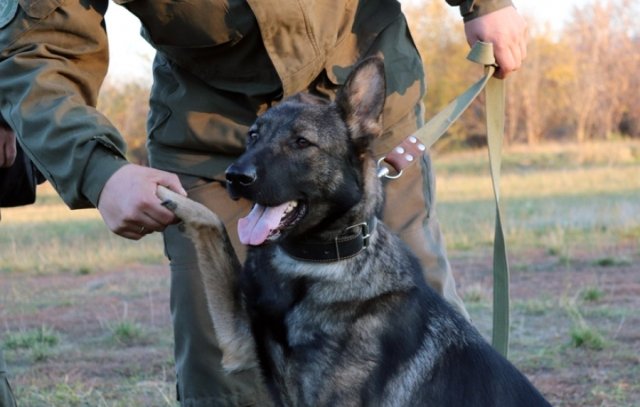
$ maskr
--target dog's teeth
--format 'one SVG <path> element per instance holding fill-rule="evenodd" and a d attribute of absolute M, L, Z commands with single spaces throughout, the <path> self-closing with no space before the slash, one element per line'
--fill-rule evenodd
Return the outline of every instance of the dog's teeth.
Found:
<path fill-rule="evenodd" d="M 290 202 L 286 209 L 284 213 L 287 214 L 293 211 L 297 206 L 297 202 L 293 201 L 291 202 Z"/>

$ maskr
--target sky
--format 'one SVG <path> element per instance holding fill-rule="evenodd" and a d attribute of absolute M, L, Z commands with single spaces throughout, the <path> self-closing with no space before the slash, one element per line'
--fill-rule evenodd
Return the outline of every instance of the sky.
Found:
<path fill-rule="evenodd" d="M 152 48 L 139 36 L 140 22 L 122 7 L 112 2 L 109 7 L 106 17 L 110 46 L 110 66 L 107 80 L 115 82 L 121 82 L 133 80 L 151 82 L 151 71 L 150 67 L 154 52 Z M 552 27 L 559 28 L 567 19 L 575 5 L 587 4 L 588 0 L 512 0 L 515 6 L 526 16 L 534 16 L 536 20 L 542 23 L 550 23 Z M 432 1 L 443 1 L 441 0 L 428 0 Z"/>

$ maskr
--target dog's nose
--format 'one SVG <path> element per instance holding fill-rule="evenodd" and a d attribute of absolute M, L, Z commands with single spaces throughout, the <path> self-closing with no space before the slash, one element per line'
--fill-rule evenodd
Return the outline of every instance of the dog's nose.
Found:
<path fill-rule="evenodd" d="M 234 163 L 228 167 L 225 173 L 226 178 L 229 183 L 238 185 L 247 186 L 252 184 L 256 181 L 257 177 L 257 171 L 255 165 L 242 165 Z"/>

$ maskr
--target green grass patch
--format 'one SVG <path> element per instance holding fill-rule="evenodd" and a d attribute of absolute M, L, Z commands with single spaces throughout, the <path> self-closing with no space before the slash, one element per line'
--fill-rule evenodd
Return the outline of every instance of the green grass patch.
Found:
<path fill-rule="evenodd" d="M 570 343 L 572 347 L 599 351 L 604 349 L 607 344 L 606 341 L 599 331 L 587 323 L 580 308 L 576 305 L 575 298 L 565 302 L 564 306 L 571 319 L 574 321 L 569 333 L 570 337 Z"/>
<path fill-rule="evenodd" d="M 579 348 L 584 348 L 594 350 L 600 350 L 604 349 L 606 344 L 605 340 L 599 332 L 593 328 L 588 326 L 584 326 L 580 325 L 572 328 L 570 333 L 572 346 Z"/>
<path fill-rule="evenodd" d="M 45 326 L 39 328 L 23 331 L 7 333 L 4 342 L 5 349 L 17 352 L 27 352 L 33 362 L 37 363 L 46 361 L 54 352 L 54 348 L 56 348 L 60 341 L 60 337 L 58 333 L 52 329 Z"/>
<path fill-rule="evenodd" d="M 585 288 L 581 291 L 580 296 L 583 301 L 590 302 L 597 302 L 601 300 L 604 296 L 604 292 L 600 289 L 597 287 L 589 287 Z"/>
<path fill-rule="evenodd" d="M 595 260 L 594 264 L 595 264 L 601 267 L 611 267 L 626 266 L 631 264 L 631 260 L 625 257 L 616 257 L 606 256 Z"/>
<path fill-rule="evenodd" d="M 131 345 L 140 341 L 145 337 L 143 329 L 141 325 L 135 322 L 127 320 L 122 320 L 124 321 L 120 321 L 111 327 L 111 331 L 112 337 L 115 341 L 121 344 L 127 345 Z"/>
<path fill-rule="evenodd" d="M 60 339 L 58 333 L 46 326 L 39 327 L 40 328 L 17 332 L 8 332 L 4 341 L 4 348 L 14 350 L 21 349 L 34 349 L 40 347 L 53 347 L 57 345 Z"/>

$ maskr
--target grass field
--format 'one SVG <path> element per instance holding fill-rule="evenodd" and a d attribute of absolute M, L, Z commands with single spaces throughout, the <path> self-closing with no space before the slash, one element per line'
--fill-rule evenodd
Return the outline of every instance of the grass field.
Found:
<path fill-rule="evenodd" d="M 640 301 L 640 158 L 640 143 L 618 141 L 605 144 L 543 146 L 534 148 L 515 147 L 505 150 L 502 183 L 502 206 L 512 273 L 512 331 L 511 358 L 557 406 L 640 406 L 640 317 L 636 316 Z M 175 406 L 172 340 L 168 300 L 169 273 L 158 234 L 133 243 L 109 234 L 95 210 L 69 211 L 46 184 L 39 190 L 38 203 L 27 208 L 3 209 L 0 227 L 0 340 L 20 406 Z M 491 321 L 491 251 L 495 212 L 485 150 L 434 155 L 438 186 L 438 211 L 458 285 L 476 326 L 489 337 Z"/>

